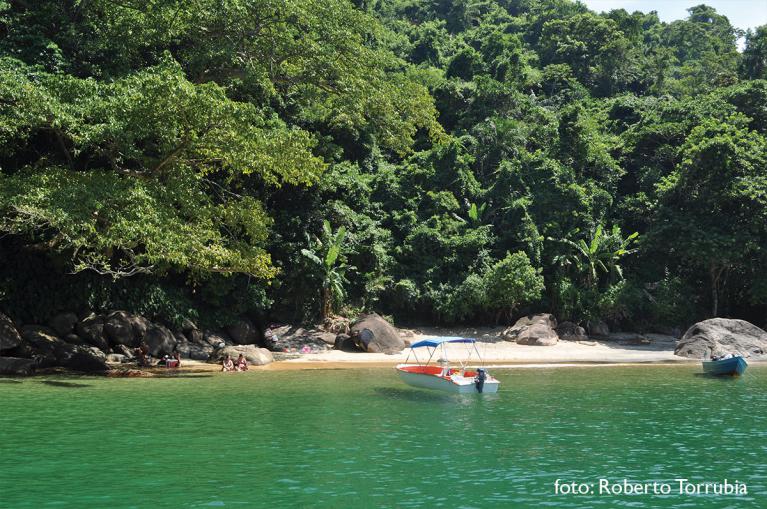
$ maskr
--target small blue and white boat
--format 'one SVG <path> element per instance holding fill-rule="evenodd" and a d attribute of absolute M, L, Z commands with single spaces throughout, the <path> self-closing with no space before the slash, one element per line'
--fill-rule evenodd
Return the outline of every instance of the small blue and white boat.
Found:
<path fill-rule="evenodd" d="M 705 373 L 712 375 L 742 375 L 745 371 L 748 365 L 745 359 L 741 356 L 734 356 L 728 359 L 703 361 L 703 368 Z"/>

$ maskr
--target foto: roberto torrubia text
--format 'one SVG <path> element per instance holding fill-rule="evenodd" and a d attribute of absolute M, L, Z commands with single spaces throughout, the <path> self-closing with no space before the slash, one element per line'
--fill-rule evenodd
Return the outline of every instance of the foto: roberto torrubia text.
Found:
<path fill-rule="evenodd" d="M 582 482 L 556 479 L 554 483 L 554 491 L 555 495 L 679 495 L 685 496 L 702 495 L 748 495 L 746 484 L 737 480 L 724 479 L 720 481 L 697 481 L 684 478 L 676 478 L 671 481 L 660 481 L 644 482 L 630 481 L 626 479 L 614 480 L 601 478 L 594 482 Z"/>

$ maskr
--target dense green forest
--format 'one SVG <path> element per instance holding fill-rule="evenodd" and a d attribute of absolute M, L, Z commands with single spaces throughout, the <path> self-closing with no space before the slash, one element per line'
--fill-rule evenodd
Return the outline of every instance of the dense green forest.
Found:
<path fill-rule="evenodd" d="M 173 325 L 187 318 L 218 326 L 242 314 L 258 320 L 313 321 L 326 314 L 377 310 L 405 323 L 505 322 L 529 311 L 547 311 L 584 324 L 597 318 L 622 328 L 680 327 L 714 315 L 745 318 L 763 327 L 767 318 L 767 25 L 744 34 L 709 6 L 690 6 L 688 19 L 663 24 L 655 14 L 618 10 L 600 14 L 567 0 L 0 0 L 0 309 L 24 323 L 41 322 L 60 310 L 127 309 Z"/>

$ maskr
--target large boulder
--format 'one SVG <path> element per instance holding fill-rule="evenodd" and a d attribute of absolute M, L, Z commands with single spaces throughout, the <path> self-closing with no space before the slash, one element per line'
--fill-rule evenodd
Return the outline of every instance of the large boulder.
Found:
<path fill-rule="evenodd" d="M 264 365 L 273 362 L 273 355 L 269 350 L 252 345 L 239 345 L 227 346 L 215 350 L 210 356 L 209 361 L 214 362 L 221 362 L 227 354 L 235 361 L 241 352 L 250 365 Z"/>
<path fill-rule="evenodd" d="M 206 330 L 203 334 L 203 340 L 211 346 L 215 348 L 221 348 L 223 344 L 224 346 L 233 344 L 231 340 L 226 333 L 220 331 Z"/>
<path fill-rule="evenodd" d="M 197 329 L 192 329 L 188 330 L 185 330 L 184 333 L 190 343 L 201 344 L 203 343 L 208 344 L 205 341 L 203 332 Z"/>
<path fill-rule="evenodd" d="M 518 344 L 525 345 L 548 346 L 554 345 L 558 342 L 559 338 L 556 331 L 557 322 L 554 316 L 550 314 L 538 314 L 534 315 L 529 315 L 521 318 L 511 327 L 502 332 L 502 338 L 508 341 L 514 341 Z"/>
<path fill-rule="evenodd" d="M 51 328 L 55 331 L 58 336 L 63 337 L 73 332 L 78 321 L 76 313 L 66 312 L 57 314 L 50 319 L 49 324 Z"/>
<path fill-rule="evenodd" d="M 50 367 L 60 365 L 59 360 L 63 353 L 69 345 L 57 337 L 52 329 L 43 326 L 35 325 L 28 325 L 21 328 L 21 335 L 26 346 L 32 350 L 26 354 L 30 354 L 35 358 L 40 367 Z"/>
<path fill-rule="evenodd" d="M 80 346 L 67 343 L 58 338 L 53 330 L 47 327 L 31 325 L 22 328 L 22 338 L 34 349 L 34 355 L 40 367 L 61 366 L 72 370 L 84 372 L 101 372 L 109 370 L 104 353 L 96 347 Z"/>
<path fill-rule="evenodd" d="M 608 325 L 604 322 L 600 320 L 595 320 L 588 323 L 588 331 L 590 336 L 604 337 L 609 335 L 609 329 Z"/>
<path fill-rule="evenodd" d="M 97 348 L 65 344 L 66 346 L 58 352 L 57 357 L 58 364 L 71 370 L 89 373 L 97 373 L 109 371 L 111 369 L 107 362 L 106 355 Z"/>
<path fill-rule="evenodd" d="M 35 362 L 33 359 L 29 359 L 13 357 L 0 357 L 0 375 L 28 375 L 32 373 L 35 367 Z"/>
<path fill-rule="evenodd" d="M 405 348 L 405 344 L 397 329 L 376 313 L 373 313 L 363 316 L 355 323 L 351 327 L 349 335 L 359 348 L 367 352 L 392 354 L 400 352 Z"/>
<path fill-rule="evenodd" d="M 0 313 L 0 351 L 5 350 L 13 349 L 21 344 L 22 339 L 12 320 L 4 314 Z"/>
<path fill-rule="evenodd" d="M 257 327 L 248 319 L 241 319 L 225 328 L 227 332 L 235 344 L 243 345 L 256 344 L 259 336 Z"/>
<path fill-rule="evenodd" d="M 124 311 L 114 311 L 105 317 L 104 332 L 112 346 L 123 345 L 130 347 L 135 347 L 139 345 L 144 338 L 147 331 L 152 325 L 150 321 L 141 316 L 128 313 Z"/>
<path fill-rule="evenodd" d="M 559 338 L 559 339 L 567 341 L 586 341 L 588 338 L 584 328 L 572 322 L 566 321 L 559 324 L 556 328 L 556 332 Z"/>
<path fill-rule="evenodd" d="M 102 315 L 97 315 L 92 313 L 76 324 L 76 333 L 89 344 L 95 346 L 103 351 L 107 351 L 109 348 L 109 344 L 105 336 L 104 330 L 105 320 Z"/>
<path fill-rule="evenodd" d="M 762 355 L 767 353 L 767 332 L 752 324 L 743 320 L 719 318 L 714 318 L 699 322 L 690 327 L 676 345 L 675 354 L 681 356 L 701 359 L 724 353 L 730 353 L 744 355 Z"/>
<path fill-rule="evenodd" d="M 176 339 L 169 329 L 160 325 L 152 325 L 147 331 L 144 337 L 144 341 L 148 346 L 150 355 L 157 357 L 164 355 L 171 355 L 174 351 L 177 343 Z"/>
<path fill-rule="evenodd" d="M 352 352 L 354 353 L 362 351 L 352 339 L 349 335 L 345 334 L 338 334 L 335 339 L 334 344 L 334 348 L 346 352 Z"/>

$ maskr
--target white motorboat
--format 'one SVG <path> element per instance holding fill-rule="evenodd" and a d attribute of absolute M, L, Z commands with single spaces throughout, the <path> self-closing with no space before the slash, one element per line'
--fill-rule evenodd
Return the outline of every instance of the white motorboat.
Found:
<path fill-rule="evenodd" d="M 397 373 L 404 382 L 412 386 L 433 389 L 455 393 L 496 393 L 500 384 L 498 380 L 491 376 L 484 368 L 468 369 L 462 362 L 460 368 L 452 367 L 447 359 L 447 351 L 444 345 L 457 343 L 468 345 L 469 360 L 473 351 L 481 361 L 476 345 L 476 340 L 471 338 L 451 337 L 436 337 L 425 339 L 413 344 L 405 363 L 396 365 Z M 425 363 L 421 363 L 417 357 L 416 349 L 425 348 L 429 356 Z M 431 364 L 434 354 L 440 350 L 440 358 L 435 364 Z M 411 355 L 416 359 L 416 364 L 408 363 Z"/>

